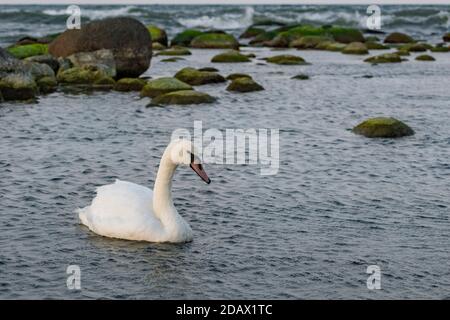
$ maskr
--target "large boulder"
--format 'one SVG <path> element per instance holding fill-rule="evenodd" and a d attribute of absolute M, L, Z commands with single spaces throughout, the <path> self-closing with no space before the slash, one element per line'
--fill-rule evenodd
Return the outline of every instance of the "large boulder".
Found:
<path fill-rule="evenodd" d="M 219 83 L 227 81 L 224 77 L 217 73 L 213 72 L 204 71 L 200 71 L 194 68 L 186 67 L 181 70 L 175 74 L 175 78 L 176 78 L 190 85 L 201 85 L 213 83 Z"/>
<path fill-rule="evenodd" d="M 49 46 L 49 51 L 53 56 L 62 57 L 67 57 L 75 53 L 82 52 L 90 52 L 105 49 L 110 49 L 113 53 L 118 77 L 137 77 L 148 69 L 150 65 L 151 55 L 151 38 L 148 30 L 143 24 L 133 18 L 121 17 L 95 21 L 85 24 L 79 29 L 75 29 L 67 30 L 55 39 Z"/>
<path fill-rule="evenodd" d="M 145 97 L 149 97 L 153 98 L 160 95 L 175 91 L 190 90 L 194 90 L 190 85 L 175 78 L 169 77 L 164 77 L 157 79 L 151 80 L 142 88 L 140 96 Z"/>
<path fill-rule="evenodd" d="M 413 43 L 414 41 L 415 40 L 411 37 L 403 33 L 397 32 L 395 32 L 390 34 L 385 38 L 384 42 L 387 43 L 397 44 L 400 43 Z"/>
<path fill-rule="evenodd" d="M 181 91 L 176 91 L 160 95 L 152 99 L 151 103 L 156 105 L 160 104 L 165 105 L 170 104 L 181 105 L 192 104 L 213 103 L 216 99 L 208 94 L 191 90 L 183 90 Z"/>
<path fill-rule="evenodd" d="M 353 128 L 352 132 L 371 138 L 394 138 L 413 135 L 414 131 L 408 126 L 404 123 L 394 118 L 380 117 L 376 118 L 372 118 L 365 121 Z"/>
<path fill-rule="evenodd" d="M 204 33 L 194 38 L 189 45 L 194 48 L 222 49 L 238 49 L 239 45 L 238 41 L 231 35 L 224 33 Z"/>
<path fill-rule="evenodd" d="M 251 61 L 248 56 L 245 55 L 236 50 L 230 50 L 225 52 L 224 52 L 217 55 L 212 58 L 211 62 L 220 63 L 234 63 L 245 62 L 249 62 Z"/>
<path fill-rule="evenodd" d="M 265 89 L 263 87 L 252 79 L 247 77 L 240 77 L 233 80 L 226 89 L 227 91 L 244 92 L 260 91 Z"/>
<path fill-rule="evenodd" d="M 31 75 L 22 73 L 13 73 L 5 76 L 0 79 L 0 92 L 4 100 L 29 100 L 35 98 L 38 92 L 38 88 L 34 80 Z"/>

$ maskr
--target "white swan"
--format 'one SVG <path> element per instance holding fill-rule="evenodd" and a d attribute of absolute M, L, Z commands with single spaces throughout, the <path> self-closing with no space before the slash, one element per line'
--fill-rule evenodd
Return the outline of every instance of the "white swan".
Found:
<path fill-rule="evenodd" d="M 178 165 L 189 165 L 209 185 L 210 180 L 200 164 L 199 158 L 195 156 L 192 144 L 186 140 L 174 140 L 167 147 L 161 159 L 153 191 L 146 187 L 129 182 L 118 180 L 114 183 L 97 188 L 97 196 L 93 199 L 92 204 L 78 211 L 81 222 L 94 232 L 103 236 L 131 240 L 155 242 L 187 242 L 192 240 L 192 231 L 189 225 L 178 213 L 172 201 L 171 191 L 172 177 Z"/>

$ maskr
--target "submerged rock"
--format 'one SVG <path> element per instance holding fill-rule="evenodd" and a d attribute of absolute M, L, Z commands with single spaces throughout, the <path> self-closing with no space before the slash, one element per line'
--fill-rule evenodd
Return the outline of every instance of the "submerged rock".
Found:
<path fill-rule="evenodd" d="M 171 43 L 172 47 L 174 45 L 185 46 L 189 46 L 192 40 L 196 37 L 202 34 L 203 34 L 203 32 L 195 29 L 187 29 L 180 33 L 179 33 L 172 39 Z"/>
<path fill-rule="evenodd" d="M 239 45 L 238 41 L 231 35 L 224 33 L 204 33 L 194 38 L 189 45 L 194 48 L 199 48 L 220 49 L 238 49 Z"/>
<path fill-rule="evenodd" d="M 181 60 L 185 60 L 184 58 L 178 57 L 172 57 L 170 58 L 162 59 L 161 62 L 176 62 Z"/>
<path fill-rule="evenodd" d="M 232 63 L 245 62 L 249 62 L 251 61 L 249 57 L 240 53 L 239 51 L 235 50 L 231 50 L 224 52 L 217 55 L 212 58 L 211 62 L 218 63 Z"/>
<path fill-rule="evenodd" d="M 152 43 L 159 43 L 164 46 L 167 46 L 168 44 L 168 40 L 166 32 L 162 29 L 157 26 L 153 25 L 148 25 L 147 28 L 151 36 Z"/>
<path fill-rule="evenodd" d="M 191 90 L 183 90 L 181 91 L 176 91 L 160 95 L 152 99 L 151 103 L 156 105 L 160 104 L 167 105 L 175 104 L 176 105 L 199 104 L 208 103 L 213 103 L 216 99 L 208 94 L 195 91 Z"/>
<path fill-rule="evenodd" d="M 172 48 L 164 50 L 161 51 L 156 54 L 159 56 L 176 56 L 191 55 L 191 51 L 186 48 L 180 47 L 172 47 Z"/>
<path fill-rule="evenodd" d="M 393 54 L 395 54 L 399 56 L 408 56 L 410 55 L 409 51 L 405 50 L 402 50 L 400 49 Z"/>
<path fill-rule="evenodd" d="M 342 50 L 342 53 L 347 54 L 356 54 L 361 55 L 368 54 L 368 50 L 365 44 L 360 42 L 353 42 L 349 44 Z"/>
<path fill-rule="evenodd" d="M 308 80 L 310 77 L 308 75 L 304 74 L 300 74 L 296 75 L 292 77 L 291 78 L 291 79 L 302 80 Z"/>
<path fill-rule="evenodd" d="M 188 68 L 184 68 L 175 74 L 175 78 L 176 78 L 190 85 L 200 85 L 214 83 L 219 83 L 227 81 L 224 77 L 219 74 L 214 72 L 200 71 L 193 68 L 186 67 Z"/>
<path fill-rule="evenodd" d="M 307 64 L 305 60 L 301 57 L 298 56 L 285 54 L 286 55 L 279 55 L 271 57 L 265 59 L 267 62 L 282 65 L 303 65 Z"/>
<path fill-rule="evenodd" d="M 4 100 L 8 101 L 13 100 L 27 100 L 34 99 L 38 92 L 38 88 L 36 84 L 31 75 L 20 73 L 14 74 L 9 74 L 5 76 L 0 79 L 0 91 L 2 96 Z"/>
<path fill-rule="evenodd" d="M 408 126 L 404 123 L 394 118 L 380 117 L 376 118 L 372 118 L 365 121 L 353 128 L 352 132 L 371 138 L 394 138 L 413 135 L 414 131 Z"/>
<path fill-rule="evenodd" d="M 299 49 L 313 49 L 325 42 L 328 42 L 332 40 L 330 37 L 322 36 L 305 36 L 294 40 L 289 43 L 289 47 L 291 47 Z"/>
<path fill-rule="evenodd" d="M 22 59 L 33 56 L 44 55 L 48 53 L 48 45 L 46 44 L 34 43 L 36 44 L 32 44 L 13 46 L 8 48 L 7 51 L 13 56 L 19 59 Z"/>
<path fill-rule="evenodd" d="M 130 91 L 141 91 L 144 86 L 146 85 L 147 81 L 143 79 L 137 78 L 122 78 L 116 82 L 114 86 L 114 90 L 119 91 L 127 92 Z"/>
<path fill-rule="evenodd" d="M 137 77 L 148 69 L 152 55 L 151 48 L 151 37 L 146 27 L 136 19 L 124 17 L 117 17 L 115 18 L 108 18 L 103 20 L 93 21 L 82 25 L 81 29 L 75 29 L 67 30 L 56 38 L 49 46 L 49 51 L 53 56 L 60 57 L 66 57 L 79 52 L 90 52 L 105 49 L 112 49 L 118 77 Z"/>
<path fill-rule="evenodd" d="M 265 30 L 264 29 L 253 26 L 249 26 L 239 37 L 240 38 L 253 38 L 265 32 Z"/>
<path fill-rule="evenodd" d="M 420 61 L 435 61 L 435 58 L 429 55 L 420 55 L 416 57 L 415 60 Z"/>
<path fill-rule="evenodd" d="M 249 75 L 244 73 L 233 73 L 229 75 L 225 78 L 228 80 L 234 80 L 238 78 L 248 78 L 252 79 L 253 78 Z"/>
<path fill-rule="evenodd" d="M 431 48 L 432 48 L 432 46 L 428 44 L 424 43 L 416 43 L 412 44 L 409 44 L 399 47 L 399 50 L 403 50 L 411 52 L 424 52 Z"/>
<path fill-rule="evenodd" d="M 197 69 L 199 71 L 215 72 L 218 72 L 219 70 L 213 67 L 206 67 Z"/>
<path fill-rule="evenodd" d="M 370 57 L 364 60 L 365 62 L 374 63 L 398 63 L 402 61 L 399 55 L 398 55 L 394 53 L 388 53 L 380 55 L 371 57 Z"/>
<path fill-rule="evenodd" d="M 169 77 L 160 78 L 148 81 L 146 85 L 142 89 L 140 95 L 143 97 L 149 97 L 153 98 L 158 96 L 164 94 L 175 91 L 192 90 L 194 89 L 190 85 L 175 78 Z"/>
<path fill-rule="evenodd" d="M 389 49 L 389 47 L 377 42 L 365 42 L 367 49 L 372 50 L 385 50 Z"/>
<path fill-rule="evenodd" d="M 395 32 L 390 34 L 385 38 L 384 43 L 390 43 L 394 44 L 405 43 L 411 43 L 415 42 L 414 39 L 407 35 L 403 33 L 397 32 Z"/>
<path fill-rule="evenodd" d="M 233 80 L 226 89 L 227 91 L 246 92 L 259 91 L 264 90 L 264 88 L 253 80 L 253 79 L 246 77 L 240 77 Z"/>
<path fill-rule="evenodd" d="M 338 52 L 343 51 L 346 46 L 345 44 L 336 42 L 333 42 L 329 43 L 325 46 L 325 50 L 328 51 Z"/>
<path fill-rule="evenodd" d="M 439 44 L 434 47 L 430 48 L 430 51 L 433 52 L 449 52 L 450 50 L 450 48 L 446 46 L 443 45 L 443 44 Z"/>

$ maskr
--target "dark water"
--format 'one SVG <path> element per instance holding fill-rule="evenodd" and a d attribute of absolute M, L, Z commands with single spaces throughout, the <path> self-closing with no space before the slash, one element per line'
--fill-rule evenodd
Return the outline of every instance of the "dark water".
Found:
<path fill-rule="evenodd" d="M 0 298 L 302 298 L 450 298 L 449 246 L 450 242 L 450 131 L 449 54 L 433 52 L 436 62 L 426 63 L 414 61 L 414 54 L 402 64 L 371 66 L 361 61 L 365 58 L 330 52 L 286 50 L 305 58 L 312 65 L 284 67 L 252 63 L 235 65 L 216 65 L 224 75 L 237 71 L 250 73 L 267 90 L 248 94 L 233 94 L 225 91 L 225 84 L 201 86 L 197 89 L 218 97 L 218 102 L 210 105 L 156 108 L 146 108 L 147 99 L 140 100 L 137 93 L 96 92 L 89 95 L 79 95 L 60 92 L 41 97 L 38 104 L 2 103 L 0 110 Z M 175 205 L 194 230 L 194 242 L 186 244 L 151 244 L 109 239 L 95 235 L 79 224 L 75 209 L 89 204 L 97 186 L 110 183 L 119 178 L 152 187 L 159 159 L 174 128 L 191 128 L 195 120 L 202 120 L 204 128 L 280 128 L 280 170 L 276 176 L 260 176 L 258 166 L 209 165 L 205 168 L 214 182 L 206 186 L 189 168 L 179 168 L 174 183 Z M 393 116 L 404 121 L 416 130 L 415 136 L 395 140 L 369 139 L 354 135 L 348 130 L 363 119 L 373 116 Z M 162 63 L 160 57 L 154 58 L 147 74 L 153 77 L 170 76 L 184 66 L 204 67 L 217 50 L 193 50 L 193 55 L 177 63 Z M 69 291 L 66 286 L 66 267 L 72 263 L 81 267 L 81 291 Z M 366 288 L 367 265 L 379 265 L 382 272 L 382 290 L 372 291 Z M 275 54 L 268 49 L 245 48 L 260 58 Z M 300 72 L 310 74 L 310 81 L 297 81 L 289 78 Z"/>

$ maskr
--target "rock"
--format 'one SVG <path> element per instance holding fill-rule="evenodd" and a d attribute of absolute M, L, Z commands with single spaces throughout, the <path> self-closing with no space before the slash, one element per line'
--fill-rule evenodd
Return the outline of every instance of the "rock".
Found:
<path fill-rule="evenodd" d="M 159 50 L 163 50 L 167 49 L 167 47 L 158 42 L 153 42 L 152 45 L 152 50 L 155 51 Z"/>
<path fill-rule="evenodd" d="M 203 34 L 203 32 L 195 29 L 187 29 L 180 33 L 179 33 L 172 39 L 171 43 L 172 47 L 174 45 L 185 46 L 189 46 L 192 40 L 196 37 L 202 34 Z"/>
<path fill-rule="evenodd" d="M 193 68 L 184 68 L 175 74 L 175 78 L 176 78 L 190 85 L 200 85 L 214 83 L 220 83 L 226 81 L 224 77 L 219 74 L 212 72 L 199 71 Z"/>
<path fill-rule="evenodd" d="M 108 76 L 103 76 L 97 79 L 96 79 L 91 87 L 96 90 L 109 90 L 113 89 L 116 83 L 114 79 L 112 77 Z"/>
<path fill-rule="evenodd" d="M 410 55 L 409 51 L 405 50 L 399 50 L 394 53 L 397 54 L 399 56 L 408 56 Z"/>
<path fill-rule="evenodd" d="M 408 126 L 404 123 L 398 120 L 393 118 L 380 117 L 378 118 L 372 118 L 365 121 L 353 128 L 353 132 L 370 138 L 394 138 L 413 135 L 414 131 Z"/>
<path fill-rule="evenodd" d="M 238 51 L 234 50 L 231 50 L 224 52 L 217 55 L 212 58 L 211 62 L 216 63 L 233 63 L 246 62 L 250 62 L 251 60 L 247 56 L 242 54 Z"/>
<path fill-rule="evenodd" d="M 250 45 L 257 45 L 255 46 L 261 45 L 273 39 L 277 36 L 278 32 L 274 30 L 270 31 L 268 31 L 260 34 L 258 35 L 249 42 Z"/>
<path fill-rule="evenodd" d="M 333 42 L 326 45 L 325 50 L 330 51 L 336 52 L 337 51 L 343 51 L 346 46 L 345 44 L 336 42 Z"/>
<path fill-rule="evenodd" d="M 37 38 L 28 36 L 23 37 L 16 42 L 15 44 L 16 46 L 32 44 L 48 44 L 56 38 L 60 33 L 56 33 L 54 34 L 53 34 L 42 37 Z"/>
<path fill-rule="evenodd" d="M 327 33 L 331 34 L 335 41 L 342 43 L 346 43 L 346 44 L 354 42 L 364 42 L 365 40 L 363 35 L 360 30 L 354 28 L 338 27 L 334 27 L 334 26 L 328 29 L 326 28 L 323 29 L 327 30 Z"/>
<path fill-rule="evenodd" d="M 48 65 L 56 74 L 60 66 L 58 59 L 54 58 L 52 55 L 48 54 L 45 55 L 42 55 L 32 56 L 24 59 L 25 61 L 41 63 Z"/>
<path fill-rule="evenodd" d="M 403 50 L 411 52 L 424 52 L 431 48 L 432 48 L 432 46 L 428 44 L 424 43 L 413 43 L 415 44 L 410 44 L 404 45 L 399 47 L 399 50 Z"/>
<path fill-rule="evenodd" d="M 317 47 L 319 45 L 324 42 L 328 42 L 331 40 L 330 37 L 320 36 L 305 36 L 298 39 L 295 39 L 289 43 L 289 47 L 291 47 L 299 49 L 313 49 Z"/>
<path fill-rule="evenodd" d="M 22 73 L 13 73 L 5 76 L 0 79 L 0 91 L 2 96 L 5 101 L 20 100 L 27 100 L 34 99 L 38 92 L 37 86 L 31 75 L 29 75 Z"/>
<path fill-rule="evenodd" d="M 152 99 L 152 104 L 159 104 L 168 105 L 172 104 L 179 105 L 193 104 L 212 103 L 217 99 L 207 94 L 191 90 L 183 90 L 181 91 L 176 91 L 160 95 Z"/>
<path fill-rule="evenodd" d="M 391 43 L 395 44 L 404 43 L 411 43 L 415 42 L 414 39 L 403 33 L 395 32 L 390 34 L 385 38 L 384 43 Z"/>
<path fill-rule="evenodd" d="M 253 26 L 249 26 L 239 37 L 240 38 L 253 38 L 265 32 L 265 30 L 264 29 Z"/>
<path fill-rule="evenodd" d="M 360 42 L 353 42 L 349 44 L 342 50 L 342 53 L 347 54 L 355 54 L 362 55 L 367 54 L 369 53 L 367 48 L 365 44 Z"/>
<path fill-rule="evenodd" d="M 388 53 L 380 55 L 371 57 L 370 57 L 364 60 L 365 62 L 374 63 L 398 63 L 402 61 L 399 55 L 398 55 L 394 53 Z"/>
<path fill-rule="evenodd" d="M 443 41 L 446 42 L 450 42 L 450 33 L 446 33 L 443 37 Z"/>
<path fill-rule="evenodd" d="M 267 62 L 282 65 L 303 65 L 307 64 L 304 59 L 298 56 L 290 55 L 286 54 L 284 55 L 279 55 L 271 57 L 265 59 Z"/>
<path fill-rule="evenodd" d="M 24 45 L 14 46 L 7 48 L 7 50 L 10 54 L 19 59 L 23 59 L 28 57 L 40 55 L 44 55 L 48 53 L 48 46 L 49 45 L 36 43 L 37 44 L 30 44 Z"/>
<path fill-rule="evenodd" d="M 292 77 L 291 78 L 291 79 L 302 80 L 308 80 L 309 78 L 309 76 L 305 74 L 300 74 L 296 75 Z"/>
<path fill-rule="evenodd" d="M 340 52 L 345 46 L 345 44 L 341 44 L 331 40 L 327 40 L 329 41 L 324 41 L 317 44 L 314 49 L 317 50 L 326 50 L 328 46 L 333 45 L 331 44 L 336 44 L 343 47 L 342 48 L 341 50 L 340 48 Z"/>
<path fill-rule="evenodd" d="M 62 71 L 58 71 L 57 78 L 58 82 L 69 84 L 82 84 L 89 85 L 93 84 L 97 81 L 105 77 L 108 77 L 108 74 L 103 70 L 93 66 L 85 66 L 83 67 L 73 67 L 69 69 Z"/>
<path fill-rule="evenodd" d="M 75 68 L 76 67 L 95 66 L 104 70 L 108 76 L 112 77 L 116 77 L 116 67 L 114 55 L 112 50 L 106 49 L 96 50 L 98 51 L 87 52 L 83 52 L 75 53 L 67 57 Z"/>
<path fill-rule="evenodd" d="M 146 85 L 147 81 L 144 80 L 139 78 L 123 78 L 121 79 L 120 79 L 115 83 L 114 90 L 119 91 L 127 92 L 128 91 L 141 91 L 144 86 Z"/>
<path fill-rule="evenodd" d="M 52 77 L 46 76 L 37 80 L 36 83 L 39 89 L 39 92 L 45 94 L 51 93 L 55 91 L 56 91 L 57 86 L 57 82 L 55 77 L 54 76 Z"/>
<path fill-rule="evenodd" d="M 177 91 L 190 90 L 194 90 L 190 85 L 175 78 L 169 77 L 165 77 L 163 78 L 155 79 L 148 82 L 142 89 L 140 93 L 141 97 L 149 97 L 153 98 L 166 93 Z"/>
<path fill-rule="evenodd" d="M 176 62 L 181 60 L 185 60 L 184 58 L 178 57 L 171 57 L 173 58 L 168 58 L 160 60 L 162 62 Z"/>
<path fill-rule="evenodd" d="M 44 77 L 48 77 L 55 78 L 55 74 L 51 67 L 46 64 L 45 64 L 34 62 L 27 61 L 23 63 L 23 70 L 32 76 L 35 81 L 40 79 Z"/>
<path fill-rule="evenodd" d="M 440 44 L 436 45 L 437 46 L 431 48 L 430 51 L 433 52 L 448 52 L 450 51 L 449 47 L 443 45 L 443 44 Z"/>
<path fill-rule="evenodd" d="M 152 43 L 159 43 L 165 46 L 169 45 L 168 44 L 168 40 L 166 32 L 162 29 L 154 25 L 148 25 L 147 28 L 151 36 Z"/>
<path fill-rule="evenodd" d="M 368 50 L 385 50 L 389 49 L 389 47 L 377 42 L 365 42 L 365 44 Z"/>
<path fill-rule="evenodd" d="M 246 77 L 240 77 L 233 80 L 226 89 L 227 91 L 246 92 L 259 91 L 264 90 L 264 88 L 253 80 L 253 79 Z"/>
<path fill-rule="evenodd" d="M 197 69 L 199 71 L 215 72 L 218 72 L 219 70 L 213 67 L 206 67 Z"/>
<path fill-rule="evenodd" d="M 57 59 L 59 64 L 59 68 L 57 73 L 60 72 L 64 71 L 73 67 L 73 63 L 68 59 L 66 58 L 61 58 L 61 57 Z"/>
<path fill-rule="evenodd" d="M 223 33 L 205 33 L 196 37 L 191 41 L 190 46 L 194 48 L 199 48 L 220 49 L 238 49 L 239 45 L 238 41 L 231 35 Z"/>
<path fill-rule="evenodd" d="M 233 73 L 229 75 L 225 78 L 228 80 L 234 80 L 238 78 L 248 78 L 252 79 L 253 78 L 249 75 L 244 73 Z"/>
<path fill-rule="evenodd" d="M 166 56 L 178 56 L 187 55 L 191 55 L 191 52 L 186 48 L 178 47 L 174 47 L 176 48 L 173 48 L 161 51 L 156 54 L 159 56 L 161 55 Z"/>
<path fill-rule="evenodd" d="M 423 55 L 420 55 L 415 58 L 415 60 L 420 61 L 435 61 L 435 58 L 429 55 L 425 55 L 427 54 Z"/>
<path fill-rule="evenodd" d="M 381 40 L 376 36 L 367 36 L 369 37 L 365 37 L 366 44 L 368 42 L 377 42 Z"/>
<path fill-rule="evenodd" d="M 67 30 L 55 39 L 49 46 L 49 51 L 53 56 L 60 57 L 66 57 L 78 52 L 90 52 L 105 49 L 112 49 L 118 77 L 137 77 L 148 69 L 150 65 L 151 55 L 151 38 L 149 32 L 143 24 L 133 18 L 121 17 L 116 18 L 108 18 L 103 20 L 93 21 L 82 25 L 81 29 L 75 29 Z"/>

